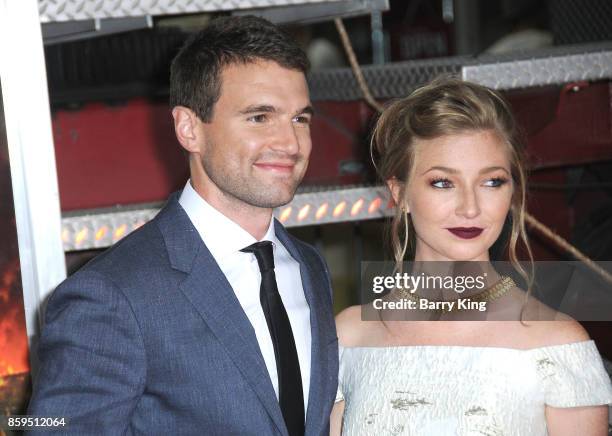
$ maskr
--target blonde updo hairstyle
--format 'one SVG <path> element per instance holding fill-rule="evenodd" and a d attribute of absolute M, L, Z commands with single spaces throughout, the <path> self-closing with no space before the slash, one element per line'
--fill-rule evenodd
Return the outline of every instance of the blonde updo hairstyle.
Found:
<path fill-rule="evenodd" d="M 408 252 L 413 252 L 415 247 L 415 234 L 406 205 L 406 186 L 413 168 L 415 141 L 433 139 L 443 136 L 475 131 L 494 130 L 508 147 L 514 189 L 511 202 L 510 214 L 512 219 L 512 228 L 507 246 L 509 261 L 527 281 L 531 282 L 526 272 L 517 261 L 517 245 L 519 240 L 523 243 L 531 262 L 532 256 L 525 228 L 526 177 L 523 139 L 516 124 L 509 105 L 500 94 L 486 87 L 454 78 L 444 77 L 418 89 L 408 96 L 394 102 L 386 108 L 377 121 L 372 135 L 371 146 L 372 157 L 378 156 L 376 170 L 384 182 L 395 179 L 399 182 L 399 194 L 390 232 L 390 240 L 396 264 L 399 269 Z"/>

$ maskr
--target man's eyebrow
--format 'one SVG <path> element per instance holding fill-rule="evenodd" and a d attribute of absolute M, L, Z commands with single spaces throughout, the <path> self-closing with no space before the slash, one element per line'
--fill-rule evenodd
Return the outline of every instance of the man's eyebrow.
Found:
<path fill-rule="evenodd" d="M 301 109 L 302 110 L 297 111 L 297 114 L 307 114 L 313 116 L 315 112 L 313 107 L 310 105 L 308 105 Z"/>
<path fill-rule="evenodd" d="M 252 105 L 240 110 L 240 114 L 245 114 L 262 113 L 272 113 L 277 112 L 277 108 L 271 105 Z"/>
<path fill-rule="evenodd" d="M 245 108 L 239 111 L 239 113 L 244 115 L 248 114 L 259 113 L 274 113 L 279 111 L 275 106 L 271 105 L 267 105 L 252 105 Z M 305 114 L 314 115 L 314 108 L 310 105 L 308 105 L 303 108 L 297 111 L 296 110 L 296 114 Z"/>

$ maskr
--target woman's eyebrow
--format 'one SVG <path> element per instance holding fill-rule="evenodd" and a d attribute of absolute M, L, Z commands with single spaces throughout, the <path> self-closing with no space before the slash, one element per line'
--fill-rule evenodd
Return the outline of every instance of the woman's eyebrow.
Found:
<path fill-rule="evenodd" d="M 451 174 L 457 174 L 461 172 L 456 169 L 448 167 L 442 166 L 433 166 L 421 174 L 422 175 L 434 170 L 437 170 Z M 509 174 L 509 171 L 505 167 L 501 166 L 492 166 L 490 167 L 484 168 L 479 171 L 479 174 L 484 174 L 498 170 L 501 170 Z"/>
<path fill-rule="evenodd" d="M 441 166 L 433 166 L 421 174 L 423 175 L 431 171 L 436 170 L 437 170 L 445 172 L 452 174 L 456 174 L 459 173 L 459 170 L 447 167 Z"/>
<path fill-rule="evenodd" d="M 479 174 L 484 174 L 495 171 L 500 170 L 501 170 L 509 174 L 510 176 L 510 173 L 505 167 L 501 166 L 492 166 L 483 169 L 479 171 Z"/>

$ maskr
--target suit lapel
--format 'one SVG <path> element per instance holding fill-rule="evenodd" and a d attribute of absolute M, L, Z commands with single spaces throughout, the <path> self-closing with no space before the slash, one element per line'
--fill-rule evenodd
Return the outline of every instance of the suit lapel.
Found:
<path fill-rule="evenodd" d="M 170 198 L 166 208 L 159 215 L 159 226 L 165 239 L 171 263 L 173 267 L 186 273 L 186 277 L 179 287 L 196 309 L 212 332 L 226 349 L 229 356 L 252 387 L 281 434 L 287 434 L 281 411 L 260 350 L 254 330 L 242 308 L 225 276 L 204 244 L 184 211 L 178 203 L 178 194 Z"/>
<path fill-rule="evenodd" d="M 301 278 L 305 296 L 310 309 L 311 339 L 311 366 L 310 383 L 305 430 L 306 435 L 321 433 L 320 424 L 326 421 L 323 415 L 325 408 L 325 401 L 322 390 L 328 378 L 328 361 L 325 328 L 326 323 L 322 316 L 325 312 L 318 284 L 314 280 L 317 275 L 312 271 L 312 267 L 292 241 L 284 228 L 279 222 L 275 220 L 275 229 L 276 235 L 294 259 L 299 262 Z"/>

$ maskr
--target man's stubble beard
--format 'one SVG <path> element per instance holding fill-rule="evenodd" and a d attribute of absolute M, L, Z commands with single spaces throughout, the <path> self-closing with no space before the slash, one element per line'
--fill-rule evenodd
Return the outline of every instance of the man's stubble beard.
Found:
<path fill-rule="evenodd" d="M 302 180 L 305 169 L 299 177 L 294 177 L 289 187 L 286 183 L 274 183 L 274 181 L 264 184 L 255 178 L 252 180 L 246 180 L 242 177 L 236 178 L 241 173 L 238 171 L 233 172 L 231 168 L 216 168 L 209 162 L 202 158 L 202 165 L 204 170 L 208 177 L 225 196 L 231 199 L 237 204 L 242 203 L 254 207 L 260 208 L 273 209 L 287 204 L 292 201 L 296 190 Z M 295 163 L 301 166 L 304 159 L 302 158 Z"/>

